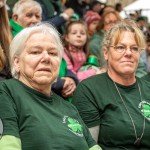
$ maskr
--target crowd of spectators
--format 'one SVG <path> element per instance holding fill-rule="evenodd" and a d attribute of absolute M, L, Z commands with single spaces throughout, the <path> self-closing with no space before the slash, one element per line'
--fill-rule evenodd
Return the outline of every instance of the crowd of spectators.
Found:
<path fill-rule="evenodd" d="M 10 72 L 12 65 L 10 59 L 10 44 L 13 39 L 24 29 L 40 25 L 42 23 L 47 23 L 52 25 L 57 30 L 62 41 L 64 52 L 62 56 L 62 62 L 61 60 L 57 78 L 52 85 L 52 90 L 65 100 L 71 103 L 76 88 L 81 81 L 95 75 L 100 74 L 107 72 L 107 61 L 104 56 L 103 46 L 105 37 L 110 30 L 115 25 L 123 20 L 133 20 L 142 32 L 144 36 L 146 44 L 146 48 L 140 53 L 140 55 L 136 71 L 135 72 L 136 76 L 140 78 L 144 77 L 150 74 L 150 24 L 148 19 L 146 16 L 142 16 L 138 11 L 133 14 L 129 14 L 128 18 L 123 18 L 119 15 L 123 8 L 121 3 L 116 3 L 112 6 L 107 4 L 100 0 L 32 0 L 0 0 L 0 80 L 5 80 L 13 78 Z"/>

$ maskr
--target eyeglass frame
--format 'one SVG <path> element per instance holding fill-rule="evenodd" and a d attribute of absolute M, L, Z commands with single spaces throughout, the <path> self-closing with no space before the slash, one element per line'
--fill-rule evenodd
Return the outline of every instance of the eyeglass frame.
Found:
<path fill-rule="evenodd" d="M 106 22 L 103 23 L 106 25 L 110 25 L 115 24 L 119 21 L 118 20 L 112 21 L 113 20 Z"/>
<path fill-rule="evenodd" d="M 120 51 L 119 51 L 116 49 L 117 45 L 115 46 L 112 45 L 108 47 L 113 47 L 114 48 L 116 52 L 121 53 L 125 52 L 128 48 L 127 46 L 119 45 L 120 47 L 124 47 L 124 49 Z M 129 47 L 130 51 L 134 54 L 139 53 L 143 50 L 145 50 L 143 48 L 139 48 L 137 47 L 138 50 L 133 50 L 132 48 L 134 47 Z"/>

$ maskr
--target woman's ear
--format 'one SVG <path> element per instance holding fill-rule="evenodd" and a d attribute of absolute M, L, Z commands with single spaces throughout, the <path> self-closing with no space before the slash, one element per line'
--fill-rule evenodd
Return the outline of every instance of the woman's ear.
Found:
<path fill-rule="evenodd" d="M 17 72 L 21 72 L 20 71 L 19 58 L 18 56 L 14 56 L 14 67 Z"/>
<path fill-rule="evenodd" d="M 103 47 L 103 51 L 104 57 L 107 62 L 108 59 L 108 48 L 107 47 Z"/>

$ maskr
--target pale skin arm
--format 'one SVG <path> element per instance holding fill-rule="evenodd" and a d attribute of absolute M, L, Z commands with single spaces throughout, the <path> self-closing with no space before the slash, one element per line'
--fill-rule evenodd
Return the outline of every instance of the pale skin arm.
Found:
<path fill-rule="evenodd" d="M 98 139 L 100 127 L 99 125 L 94 127 L 89 128 L 89 130 L 91 134 L 93 139 L 97 142 L 98 142 Z"/>

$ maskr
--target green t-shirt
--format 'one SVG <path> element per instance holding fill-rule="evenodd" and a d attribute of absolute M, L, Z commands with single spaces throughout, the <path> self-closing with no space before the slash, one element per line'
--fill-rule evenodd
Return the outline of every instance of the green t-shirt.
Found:
<path fill-rule="evenodd" d="M 148 73 L 148 74 L 143 76 L 142 79 L 147 80 L 149 83 L 150 81 L 150 73 Z"/>
<path fill-rule="evenodd" d="M 37 91 L 32 89 L 24 84 L 18 80 L 14 79 L 9 79 L 11 80 L 6 80 L 0 83 L 0 117 L 2 121 L 4 128 L 3 136 L 6 135 L 11 135 L 20 139 L 22 144 L 22 150 L 87 150 L 91 147 L 96 144 L 93 140 L 87 128 L 80 117 L 78 112 L 76 108 L 71 104 L 65 101 L 60 97 L 54 93 L 50 96 L 45 95 Z"/>
<path fill-rule="evenodd" d="M 135 150 L 138 148 L 133 144 L 136 140 L 133 126 L 132 122 L 122 101 L 117 91 L 113 82 L 106 72 L 103 74 L 94 76 L 87 79 L 81 82 L 78 86 L 76 90 L 73 98 L 73 102 L 77 108 L 83 120 L 88 127 L 100 126 L 100 130 L 99 134 L 98 143 L 102 148 L 104 150 L 120 150 L 124 149 L 131 150 Z M 146 150 L 150 149 L 150 141 L 149 143 L 150 135 L 150 84 L 142 79 L 137 78 L 138 83 L 139 83 L 142 95 L 142 101 L 140 98 L 140 94 L 138 88 L 137 82 L 130 86 L 123 86 L 116 83 L 118 88 L 127 107 L 133 119 L 138 137 L 140 137 L 143 131 L 143 125 L 144 119 L 143 114 L 145 117 L 145 125 L 144 134 L 141 141 L 141 147 L 137 150 Z"/>

